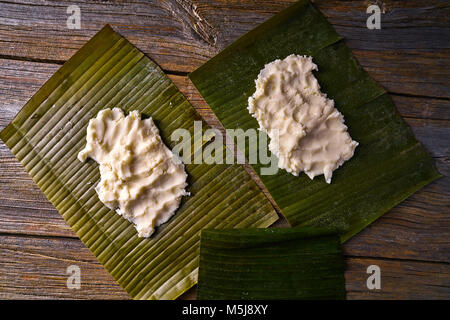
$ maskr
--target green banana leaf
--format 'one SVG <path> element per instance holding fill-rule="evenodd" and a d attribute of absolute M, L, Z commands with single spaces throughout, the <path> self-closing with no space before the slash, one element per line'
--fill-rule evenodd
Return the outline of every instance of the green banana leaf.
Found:
<path fill-rule="evenodd" d="M 201 231 L 198 289 L 198 299 L 264 300 L 269 299 L 345 299 L 344 263 L 339 236 L 334 232 L 306 227 L 302 228 L 237 229 L 217 230 L 205 230 Z"/>
<path fill-rule="evenodd" d="M 91 160 L 84 164 L 77 160 L 77 153 L 84 147 L 88 121 L 104 108 L 120 107 L 124 111 L 138 110 L 145 116 L 152 116 L 165 143 L 172 148 L 177 144 L 169 139 L 176 128 L 184 128 L 193 133 L 194 121 L 202 119 L 159 67 L 125 39 L 106 26 L 57 71 L 23 108 L 12 122 L 1 132 L 0 137 L 12 151 L 47 197 L 79 237 L 124 289 L 135 299 L 175 299 L 197 282 L 200 230 L 204 228 L 267 227 L 277 220 L 278 216 L 265 196 L 241 166 L 194 164 L 186 164 L 190 197 L 183 197 L 182 204 L 170 221 L 159 228 L 151 238 L 139 238 L 133 225 L 100 202 L 94 189 L 99 179 L 98 165 Z"/>
<path fill-rule="evenodd" d="M 301 0 L 283 11 L 240 38 L 216 56 L 188 76 L 226 129 L 258 129 L 258 123 L 247 111 L 247 100 L 255 90 L 255 80 L 264 65 L 276 59 L 282 59 L 293 53 L 312 56 L 319 69 L 315 74 L 323 92 L 333 99 L 338 110 L 343 114 L 351 137 L 360 143 L 353 158 L 333 173 L 333 179 L 330 185 L 326 184 L 322 176 L 317 177 L 312 181 L 303 173 L 298 178 L 280 169 L 276 175 L 259 175 L 262 181 L 292 227 L 310 225 L 336 228 L 344 241 L 363 229 L 391 208 L 425 185 L 440 176 L 435 167 L 432 159 L 424 148 L 415 138 L 397 111 L 389 95 L 362 69 L 338 35 L 318 10 L 308 0 Z M 261 163 L 250 164 L 260 174 Z M 247 146 L 242 152 L 249 158 L 249 151 Z"/>

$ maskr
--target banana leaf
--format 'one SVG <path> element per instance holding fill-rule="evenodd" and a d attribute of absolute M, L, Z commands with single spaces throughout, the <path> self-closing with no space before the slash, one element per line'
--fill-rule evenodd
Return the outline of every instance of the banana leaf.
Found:
<path fill-rule="evenodd" d="M 283 214 L 292 226 L 304 226 L 308 225 L 337 228 L 343 242 L 360 231 L 394 206 L 422 187 L 440 176 L 435 167 L 432 159 L 424 148 L 416 139 L 397 111 L 390 97 L 382 87 L 363 70 L 336 32 L 319 11 L 308 0 L 301 0 L 246 34 L 188 76 L 226 129 L 258 129 L 258 123 L 247 111 L 247 100 L 255 90 L 255 80 L 264 65 L 276 59 L 282 59 L 293 53 L 312 56 L 319 69 L 315 74 L 324 93 L 334 100 L 337 108 L 343 115 L 351 137 L 359 143 L 353 158 L 333 173 L 332 184 L 326 184 L 322 176 L 310 180 L 304 173 L 297 177 L 279 169 L 276 175 L 260 175 L 261 163 L 251 163 Z M 249 149 L 247 143 L 245 149 L 241 151 L 249 158 Z"/>
<path fill-rule="evenodd" d="M 187 164 L 189 198 L 184 196 L 180 207 L 172 219 L 159 228 L 151 238 L 139 238 L 133 225 L 100 202 L 94 189 L 99 179 L 99 166 L 91 160 L 84 164 L 77 160 L 77 153 L 85 146 L 86 128 L 89 120 L 97 115 L 98 111 L 105 108 L 119 107 L 126 112 L 137 109 L 145 116 L 152 116 L 164 141 L 172 149 L 176 143 L 169 138 L 176 128 L 184 128 L 193 134 L 195 120 L 202 120 L 186 99 L 159 67 L 125 39 L 106 26 L 99 32 L 54 74 L 23 108 L 11 123 L 1 132 L 0 137 L 11 150 L 46 196 L 84 243 L 125 290 L 135 299 L 174 299 L 196 283 L 197 278 L 200 230 L 204 228 L 269 227 L 278 217 L 271 204 L 241 166 L 194 164 Z M 203 133 L 208 128 L 203 124 Z"/>
<path fill-rule="evenodd" d="M 306 227 L 302 228 L 237 229 L 217 230 L 202 230 L 201 237 L 198 288 L 198 299 L 225 300 L 262 300 L 275 299 L 279 300 L 290 299 L 345 299 L 344 263 L 339 236 L 333 231 Z"/>

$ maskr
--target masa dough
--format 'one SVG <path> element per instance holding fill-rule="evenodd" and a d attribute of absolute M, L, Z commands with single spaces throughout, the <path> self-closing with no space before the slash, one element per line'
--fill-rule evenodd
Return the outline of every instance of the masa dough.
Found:
<path fill-rule="evenodd" d="M 78 155 L 78 159 L 83 162 L 89 157 L 99 163 L 100 168 L 101 180 L 95 188 L 100 200 L 109 208 L 114 210 L 128 220 L 134 223 L 140 237 L 149 237 L 156 227 L 166 222 L 175 212 L 179 206 L 182 196 L 189 194 L 185 191 L 187 175 L 182 162 L 164 144 L 154 123 L 152 118 L 142 120 L 138 111 L 132 111 L 126 117 L 120 108 L 100 110 L 96 118 L 91 119 L 87 129 L 86 146 Z"/>
<path fill-rule="evenodd" d="M 293 54 L 282 60 L 276 60 L 266 65 L 260 72 L 256 81 L 256 91 L 248 100 L 248 109 L 252 116 L 256 118 L 260 126 L 260 130 L 266 131 L 271 140 L 268 148 L 277 156 L 279 161 L 278 166 L 297 176 L 302 170 L 312 179 L 318 175 L 324 174 L 326 182 L 330 184 L 333 171 L 351 158 L 358 143 L 352 139 L 347 131 L 343 116 L 334 106 L 334 102 L 321 92 L 319 84 L 312 71 L 318 70 L 311 57 L 295 55 Z"/>

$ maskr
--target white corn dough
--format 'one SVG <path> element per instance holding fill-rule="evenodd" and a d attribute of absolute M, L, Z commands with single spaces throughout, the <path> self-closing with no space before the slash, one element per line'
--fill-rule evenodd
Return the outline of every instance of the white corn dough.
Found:
<path fill-rule="evenodd" d="M 134 224 L 140 237 L 150 237 L 156 227 L 166 222 L 175 212 L 179 206 L 182 196 L 189 194 L 185 191 L 187 175 L 183 164 L 162 141 L 157 128 L 151 118 L 142 120 L 138 111 L 132 111 L 126 117 L 120 108 L 100 110 L 96 118 L 91 119 L 87 129 L 86 146 L 78 155 L 78 159 L 83 162 L 89 157 L 96 161 L 100 167 L 101 180 L 95 189 L 101 201 L 108 207 Z"/>
<path fill-rule="evenodd" d="M 333 171 L 351 158 L 358 143 L 352 139 L 347 131 L 343 116 L 334 106 L 334 102 L 321 92 L 319 84 L 312 71 L 318 70 L 311 57 L 295 55 L 293 54 L 282 60 L 276 60 L 266 65 L 260 72 L 256 81 L 256 91 L 248 100 L 248 109 L 252 116 L 257 119 L 261 130 L 265 131 L 270 138 L 269 148 L 278 158 L 278 166 L 296 176 L 303 171 L 312 179 L 318 175 L 324 174 L 326 182 L 330 184 Z"/>

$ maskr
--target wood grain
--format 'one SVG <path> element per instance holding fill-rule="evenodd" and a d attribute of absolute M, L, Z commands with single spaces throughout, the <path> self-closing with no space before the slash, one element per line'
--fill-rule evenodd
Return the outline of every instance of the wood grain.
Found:
<path fill-rule="evenodd" d="M 77 239 L 15 236 L 11 235 L 0 235 L 0 257 L 3 261 L 0 265 L 0 299 L 129 299 L 129 297 L 95 259 L 86 247 Z M 431 299 L 448 298 L 448 288 L 450 284 L 450 265 L 410 260 L 400 260 L 380 259 L 361 257 L 347 257 L 346 262 L 346 287 L 348 299 L 384 299 L 388 298 Z M 366 286 L 367 272 L 367 267 L 373 264 L 379 265 L 382 275 L 381 290 L 368 290 Z M 66 284 L 67 278 L 66 269 L 72 265 L 76 265 L 80 268 L 81 282 L 81 289 L 68 289 Z M 185 294 L 182 298 L 189 299 L 195 298 L 196 293 L 195 288 Z"/>
<path fill-rule="evenodd" d="M 120 287 L 86 247 L 78 239 L 62 238 L 52 238 L 25 236 L 0 235 L 0 257 L 1 261 L 0 268 L 0 299 L 40 299 L 44 298 L 61 299 L 130 299 L 125 291 Z M 72 265 L 80 267 L 81 281 L 80 289 L 67 289 L 67 268 Z"/>
<path fill-rule="evenodd" d="M 382 17 L 382 30 L 368 30 L 365 26 L 367 1 L 315 0 L 316 4 L 345 39 L 364 68 L 390 92 L 399 110 L 418 138 L 432 154 L 443 177 L 419 191 L 347 242 L 344 247 L 347 264 L 346 280 L 349 299 L 406 298 L 450 298 L 450 143 L 450 101 L 449 78 L 450 47 L 447 40 L 450 35 L 449 20 L 450 6 L 448 1 L 384 1 L 384 13 Z M 219 122 L 188 79 L 185 73 L 192 71 L 242 34 L 293 2 L 289 0 L 261 0 L 257 1 L 207 0 L 119 1 L 97 2 L 69 1 L 0 1 L 0 130 L 6 126 L 25 103 L 62 64 L 97 31 L 107 22 L 164 68 L 177 86 L 210 125 L 222 129 Z M 57 299 L 124 298 L 128 297 L 65 223 L 4 144 L 0 142 L 0 298 L 27 299 L 53 298 Z M 369 291 L 365 285 L 367 267 L 375 263 L 382 268 L 382 291 Z M 82 273 L 82 290 L 67 290 L 65 270 L 70 263 L 80 265 Z M 82 30 L 66 29 L 66 7 L 71 4 L 80 5 L 82 13 Z M 195 288 L 184 295 L 185 299 L 195 298 Z M 277 226 L 287 226 L 282 220 Z M 245 168 L 257 179 L 250 168 Z"/>
<path fill-rule="evenodd" d="M 348 299 L 448 299 L 450 282 L 450 266 L 447 264 L 441 264 L 417 261 L 364 258 L 356 257 L 358 258 L 347 258 L 345 275 L 347 296 Z M 381 273 L 381 290 L 368 290 L 366 284 L 368 275 L 366 271 L 369 265 L 376 265 L 380 267 Z"/>
<path fill-rule="evenodd" d="M 0 38 L 0 55 L 17 57 L 41 61 L 50 61 L 62 63 L 68 59 L 101 28 L 108 23 L 135 45 L 153 58 L 160 65 L 165 69 L 185 72 L 192 71 L 193 67 L 199 65 L 215 54 L 214 48 L 210 48 L 206 43 L 180 15 L 184 12 L 173 10 L 178 5 L 175 0 L 159 1 L 146 1 L 142 0 L 134 1 L 55 1 L 43 2 L 38 0 L 13 2 L 7 1 L 1 3 Z M 81 30 L 69 30 L 66 25 L 68 16 L 66 12 L 68 5 L 79 5 L 81 12 Z"/>
<path fill-rule="evenodd" d="M 15 3 L 7 2 L 1 3 L 2 9 L 0 24 L 0 56 L 45 61 L 63 62 L 69 58 L 107 22 L 166 70 L 177 72 L 191 72 L 237 38 L 291 3 L 295 0 L 230 1 L 218 0 L 187 1 L 175 0 L 153 1 L 124 1 L 92 2 L 88 5 L 84 2 L 49 1 L 44 3 L 37 0 Z M 313 1 L 330 20 L 364 67 L 372 71 L 373 76 L 391 91 L 406 94 L 416 94 L 419 85 L 421 95 L 433 97 L 449 97 L 445 86 L 449 79 L 442 66 L 448 66 L 450 45 L 442 39 L 450 38 L 450 29 L 447 21 L 450 10 L 448 1 L 429 0 L 425 1 L 410 1 L 406 4 L 400 1 L 386 1 L 381 30 L 367 30 L 365 23 L 367 16 L 365 12 L 366 1 Z M 78 4 L 81 10 L 82 30 L 67 30 L 66 25 L 67 15 L 65 11 L 69 4 Z M 187 9 L 180 8 L 180 3 L 190 3 Z M 206 37 L 217 39 L 214 41 L 205 41 Z M 211 27 L 197 27 L 206 25 Z"/>

